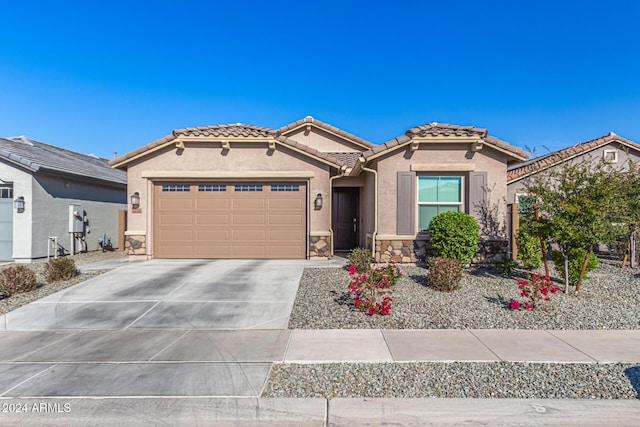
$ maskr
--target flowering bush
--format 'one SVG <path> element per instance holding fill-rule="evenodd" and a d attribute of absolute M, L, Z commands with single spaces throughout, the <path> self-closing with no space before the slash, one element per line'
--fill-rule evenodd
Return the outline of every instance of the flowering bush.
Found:
<path fill-rule="evenodd" d="M 385 315 L 389 315 L 392 307 L 393 300 L 391 296 L 394 287 L 404 273 L 395 263 L 384 263 L 382 264 L 371 264 L 366 271 L 359 271 L 355 265 L 351 265 L 348 269 L 349 273 L 352 278 L 349 287 L 349 292 L 353 298 L 354 306 L 370 315 L 378 314 Z"/>
<path fill-rule="evenodd" d="M 511 301 L 510 306 L 512 310 L 533 310 L 541 308 L 544 303 L 551 301 L 551 296 L 556 294 L 560 288 L 553 283 L 548 277 L 540 277 L 540 275 L 536 273 L 527 280 L 519 278 L 517 279 L 518 287 L 520 294 L 526 301 L 522 302 L 515 300 Z"/>

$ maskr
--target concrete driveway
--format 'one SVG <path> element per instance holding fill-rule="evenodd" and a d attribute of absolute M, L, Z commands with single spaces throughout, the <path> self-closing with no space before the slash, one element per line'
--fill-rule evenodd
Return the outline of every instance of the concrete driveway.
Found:
<path fill-rule="evenodd" d="M 309 266 L 343 265 L 344 261 L 268 260 L 152 260 L 118 268 L 103 275 L 20 308 L 0 318 L 0 329 L 22 331 L 34 330 L 78 330 L 161 329 L 286 329 L 303 268 Z"/>
<path fill-rule="evenodd" d="M 327 262 L 266 260 L 155 260 L 121 266 L 105 274 L 15 310 L 1 318 L 0 345 L 0 399 L 115 397 L 220 397 L 253 398 L 259 396 L 273 362 L 283 360 L 290 333 L 286 330 L 290 313 L 304 267 L 342 266 L 344 259 Z"/>

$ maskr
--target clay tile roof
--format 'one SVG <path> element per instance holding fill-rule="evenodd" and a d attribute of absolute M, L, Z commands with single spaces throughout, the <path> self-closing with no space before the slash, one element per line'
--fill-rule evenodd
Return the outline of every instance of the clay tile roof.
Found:
<path fill-rule="evenodd" d="M 466 137 L 475 136 L 480 138 L 486 143 L 494 146 L 511 153 L 520 158 L 526 158 L 530 155 L 523 150 L 497 138 L 489 135 L 486 129 L 469 126 L 462 126 L 438 123 L 431 123 L 412 128 L 406 131 L 405 135 L 400 136 L 384 143 L 383 145 L 375 146 L 367 151 L 363 152 L 363 157 L 368 158 L 383 151 L 390 150 L 398 146 L 406 143 L 416 136 L 422 137 L 431 136 L 455 136 Z"/>
<path fill-rule="evenodd" d="M 354 166 L 362 155 L 362 153 L 358 152 L 334 152 L 330 153 L 326 153 L 335 157 L 341 164 L 345 165 L 350 168 Z"/>
<path fill-rule="evenodd" d="M 174 135 L 189 136 L 196 136 L 230 137 L 269 137 L 274 135 L 274 130 L 269 128 L 260 127 L 246 124 L 236 123 L 238 124 L 230 124 L 210 126 L 190 128 L 186 128 L 174 131 Z"/>
<path fill-rule="evenodd" d="M 460 136 L 475 136 L 484 137 L 488 135 L 487 129 L 478 128 L 471 126 L 461 126 L 442 123 L 430 123 L 409 129 L 406 133 L 407 136 L 425 136 L 430 135 L 437 136 L 442 135 L 447 136 L 451 135 Z"/>
<path fill-rule="evenodd" d="M 507 175 L 507 182 L 515 181 L 535 172 L 549 168 L 577 155 L 585 153 L 599 147 L 613 142 L 617 142 L 640 151 L 640 144 L 619 136 L 612 132 L 608 133 L 610 134 L 591 140 L 577 144 L 573 146 L 540 156 L 523 163 L 508 168 Z"/>
<path fill-rule="evenodd" d="M 304 118 L 290 124 L 284 126 L 276 130 L 276 134 L 280 135 L 305 124 L 312 124 L 322 129 L 324 129 L 341 136 L 348 140 L 369 148 L 376 146 L 376 144 L 374 144 L 357 136 L 314 118 L 310 116 Z"/>

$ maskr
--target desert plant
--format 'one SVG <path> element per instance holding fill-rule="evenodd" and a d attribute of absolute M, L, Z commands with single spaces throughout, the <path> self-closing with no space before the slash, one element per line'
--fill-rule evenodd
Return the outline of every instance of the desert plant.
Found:
<path fill-rule="evenodd" d="M 36 287 L 36 275 L 31 269 L 24 265 L 19 265 L 17 266 L 10 267 L 0 272 L 0 293 L 8 297 L 13 295 L 33 291 Z"/>
<path fill-rule="evenodd" d="M 552 295 L 555 295 L 560 288 L 553 283 L 549 277 L 543 277 L 538 274 L 533 274 L 527 279 L 517 278 L 518 288 L 520 291 L 520 296 L 524 299 L 523 303 L 517 300 L 512 300 L 509 307 L 514 310 L 534 310 L 543 308 L 546 303 L 551 301 Z"/>
<path fill-rule="evenodd" d="M 518 229 L 516 239 L 518 250 L 517 258 L 522 261 L 524 268 L 528 270 L 534 270 L 542 266 L 542 250 L 539 236 L 533 236 L 526 228 L 522 227 Z"/>
<path fill-rule="evenodd" d="M 347 258 L 349 262 L 349 264 L 355 266 L 357 273 L 363 273 L 371 269 L 371 264 L 373 259 L 371 249 L 362 248 L 358 247 L 351 250 Z"/>
<path fill-rule="evenodd" d="M 517 262 L 516 262 L 509 257 L 505 256 L 500 260 L 493 262 L 493 265 L 500 274 L 505 277 L 510 277 L 518 266 Z"/>
<path fill-rule="evenodd" d="M 431 221 L 429 225 L 429 235 L 435 258 L 448 258 L 455 259 L 461 262 L 463 266 L 468 265 L 478 250 L 479 238 L 480 236 L 478 222 L 470 215 L 462 212 L 454 211 L 439 213 Z"/>
<path fill-rule="evenodd" d="M 577 285 L 587 252 L 585 249 L 579 248 L 570 248 L 568 259 L 569 284 L 573 286 Z M 599 266 L 599 261 L 596 255 L 591 252 L 587 264 L 583 280 L 589 280 L 588 273 L 591 271 L 596 270 Z M 552 259 L 556 267 L 556 269 L 562 272 L 564 277 L 564 270 L 562 267 L 564 264 L 564 254 L 560 251 L 552 251 Z"/>
<path fill-rule="evenodd" d="M 44 274 L 46 281 L 50 283 L 62 280 L 68 280 L 74 277 L 77 273 L 77 269 L 73 259 L 65 258 L 50 259 L 45 265 Z"/>
<path fill-rule="evenodd" d="M 449 292 L 460 288 L 460 284 L 462 277 L 463 265 L 459 260 L 448 258 L 429 258 L 429 285 L 436 290 Z"/>
<path fill-rule="evenodd" d="M 396 264 L 392 263 L 370 264 L 370 270 L 363 272 L 358 272 L 355 265 L 351 265 L 348 270 L 352 278 L 349 287 L 349 293 L 352 294 L 354 306 L 358 309 L 365 312 L 369 315 L 379 314 L 384 315 L 389 315 L 392 307 L 392 303 L 393 299 L 391 295 L 396 284 L 404 273 Z"/>

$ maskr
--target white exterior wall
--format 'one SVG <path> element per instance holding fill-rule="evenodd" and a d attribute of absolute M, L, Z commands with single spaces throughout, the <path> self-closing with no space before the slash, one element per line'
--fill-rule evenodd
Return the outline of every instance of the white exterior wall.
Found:
<path fill-rule="evenodd" d="M 23 195 L 25 202 L 25 210 L 21 213 L 17 213 L 15 209 L 12 209 L 13 217 L 13 258 L 24 258 L 31 259 L 32 223 L 32 217 L 34 210 L 32 191 L 32 177 L 31 173 L 4 162 L 0 162 L 0 179 L 7 183 L 13 183 L 13 199 Z"/>

